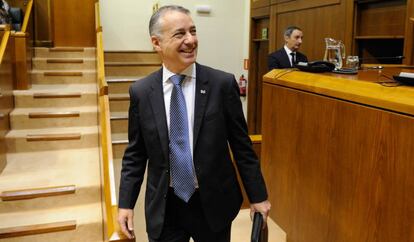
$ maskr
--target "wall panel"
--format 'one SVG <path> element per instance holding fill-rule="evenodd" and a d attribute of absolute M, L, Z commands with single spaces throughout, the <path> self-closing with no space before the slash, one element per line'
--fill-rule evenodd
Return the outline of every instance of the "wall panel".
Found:
<path fill-rule="evenodd" d="M 293 1 L 279 0 L 273 0 L 273 3 L 278 5 L 278 12 L 282 12 L 297 11 L 306 9 L 315 8 L 331 5 L 340 4 L 341 0 L 311 0 L 313 1 L 305 0 L 297 0 Z"/>
<path fill-rule="evenodd" d="M 271 7 L 271 24 L 270 47 L 269 51 L 272 52 L 282 47 L 284 44 L 283 30 L 288 26 L 295 25 L 301 28 L 304 32 L 304 40 L 300 51 L 306 54 L 309 60 L 319 60 L 323 58 L 325 47 L 324 38 L 329 37 L 343 41 L 347 48 L 351 49 L 351 38 L 348 38 L 344 29 L 349 27 L 349 23 L 346 22 L 347 18 L 347 8 L 346 1 L 329 0 L 331 1 L 313 1 L 309 3 L 305 1 L 296 1 L 273 5 Z"/>
<path fill-rule="evenodd" d="M 411 206 L 414 202 L 414 179 L 411 172 L 414 168 L 414 158 L 412 133 L 414 132 L 413 117 L 332 98 L 265 83 L 264 88 L 262 159 L 264 163 L 263 170 L 269 192 L 269 198 L 273 206 L 269 216 L 287 233 L 288 242 L 375 242 L 414 241 L 414 210 Z"/>
<path fill-rule="evenodd" d="M 95 12 L 94 8 L 95 0 L 52 0 L 52 4 L 51 8 L 52 12 L 52 24 L 54 45 L 58 47 L 61 46 L 78 46 L 82 47 L 95 46 L 95 18 L 94 16 Z"/>
<path fill-rule="evenodd" d="M 9 122 L 9 114 L 12 110 L 14 106 L 13 95 L 12 61 L 12 56 L 11 49 L 8 45 L 4 54 L 0 67 L 0 174 L 6 164 L 6 152 L 5 136 L 10 129 Z M 3 36 L 3 31 L 0 34 L 0 41 Z"/>

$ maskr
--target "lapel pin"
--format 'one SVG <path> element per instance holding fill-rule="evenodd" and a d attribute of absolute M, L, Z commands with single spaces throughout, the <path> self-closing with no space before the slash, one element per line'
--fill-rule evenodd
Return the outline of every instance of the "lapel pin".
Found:
<path fill-rule="evenodd" d="M 206 90 L 200 90 L 201 95 L 202 94 L 206 94 Z"/>

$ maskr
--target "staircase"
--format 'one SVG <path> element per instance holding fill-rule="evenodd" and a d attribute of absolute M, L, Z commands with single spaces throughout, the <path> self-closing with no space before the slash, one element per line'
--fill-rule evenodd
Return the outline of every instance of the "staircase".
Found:
<path fill-rule="evenodd" d="M 120 174 L 122 166 L 122 158 L 126 147 L 128 143 L 128 119 L 129 97 L 129 86 L 134 82 L 157 70 L 161 67 L 161 62 L 156 52 L 148 51 L 117 51 L 111 52 L 105 52 L 105 74 L 108 85 L 108 89 L 110 104 L 112 141 L 116 188 L 116 194 L 119 195 L 119 188 Z M 134 210 L 134 224 L 136 237 L 141 242 L 147 241 L 144 211 L 144 197 L 141 192 Z M 145 191 L 145 179 L 141 191 Z"/>
<path fill-rule="evenodd" d="M 0 175 L 0 190 L 1 194 L 0 211 L 0 239 L 7 241 L 31 242 L 40 241 L 103 241 L 102 222 L 100 166 L 98 131 L 96 71 L 95 48 L 36 48 L 31 77 L 33 84 L 31 90 L 14 91 L 15 108 L 10 115 L 11 130 L 6 137 L 8 164 Z"/>

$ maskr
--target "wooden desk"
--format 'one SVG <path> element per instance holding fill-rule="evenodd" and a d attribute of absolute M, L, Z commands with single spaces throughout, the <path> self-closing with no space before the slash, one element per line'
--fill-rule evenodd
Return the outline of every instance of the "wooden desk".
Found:
<path fill-rule="evenodd" d="M 287 242 L 355 242 L 368 241 L 377 242 L 414 241 L 414 87 L 385 87 L 375 82 L 390 81 L 387 76 L 397 73 L 398 69 L 387 69 L 380 72 L 376 70 L 363 71 L 354 76 L 327 74 L 315 74 L 296 71 L 274 70 L 265 75 L 263 86 L 262 147 L 262 165 L 272 207 L 270 216 L 287 234 Z"/>

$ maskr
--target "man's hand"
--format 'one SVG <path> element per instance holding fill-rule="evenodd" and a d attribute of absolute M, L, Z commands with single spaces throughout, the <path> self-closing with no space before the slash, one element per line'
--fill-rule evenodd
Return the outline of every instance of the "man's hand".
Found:
<path fill-rule="evenodd" d="M 133 215 L 134 217 L 133 210 L 131 209 L 127 209 L 119 208 L 118 211 L 118 222 L 120 226 L 123 233 L 130 239 L 134 238 L 134 234 L 133 229 L 134 228 L 133 223 Z"/>
<path fill-rule="evenodd" d="M 250 205 L 250 210 L 251 208 L 250 215 L 251 219 L 253 219 L 254 213 L 257 212 L 261 213 L 263 218 L 263 228 L 265 228 L 267 223 L 267 219 L 271 206 L 270 202 L 267 200 L 264 201 L 259 203 L 254 203 Z"/>

